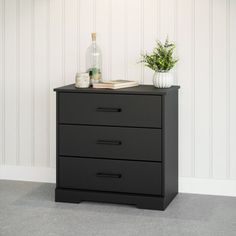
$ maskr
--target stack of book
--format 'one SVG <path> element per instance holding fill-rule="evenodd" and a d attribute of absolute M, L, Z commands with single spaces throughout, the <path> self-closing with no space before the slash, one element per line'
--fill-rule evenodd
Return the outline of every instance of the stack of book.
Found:
<path fill-rule="evenodd" d="M 96 83 L 93 84 L 93 88 L 101 88 L 105 89 L 103 88 L 112 89 L 120 89 L 125 88 L 138 86 L 140 84 L 136 81 L 120 80 L 112 80 L 104 82 Z"/>

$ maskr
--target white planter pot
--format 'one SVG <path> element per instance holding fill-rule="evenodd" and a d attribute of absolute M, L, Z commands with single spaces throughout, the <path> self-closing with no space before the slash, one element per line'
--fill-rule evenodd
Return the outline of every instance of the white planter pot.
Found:
<path fill-rule="evenodd" d="M 153 76 L 153 85 L 158 88 L 168 88 L 172 86 L 173 84 L 173 76 L 171 72 L 155 72 Z"/>

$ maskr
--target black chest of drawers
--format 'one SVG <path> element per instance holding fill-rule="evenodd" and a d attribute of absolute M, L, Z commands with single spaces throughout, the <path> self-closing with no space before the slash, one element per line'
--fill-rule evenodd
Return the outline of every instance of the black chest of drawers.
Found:
<path fill-rule="evenodd" d="M 178 85 L 167 89 L 157 89 L 152 86 L 146 85 L 130 88 L 117 90 L 97 89 L 90 88 L 86 89 L 76 89 L 73 84 L 55 89 L 57 93 L 57 151 L 56 166 L 57 174 L 56 181 L 55 200 L 59 202 L 71 202 L 78 203 L 82 201 L 91 201 L 132 204 L 140 208 L 164 210 L 178 192 Z"/>

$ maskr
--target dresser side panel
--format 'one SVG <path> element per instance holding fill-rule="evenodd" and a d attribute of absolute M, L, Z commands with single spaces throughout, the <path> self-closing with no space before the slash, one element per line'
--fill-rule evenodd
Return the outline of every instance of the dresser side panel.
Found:
<path fill-rule="evenodd" d="M 167 206 L 171 200 L 175 197 L 178 192 L 178 90 L 175 90 L 167 95 L 163 96 L 163 108 L 162 112 L 163 118 L 163 135 L 162 139 L 163 151 L 162 156 L 163 154 L 163 192 L 166 199 Z"/>

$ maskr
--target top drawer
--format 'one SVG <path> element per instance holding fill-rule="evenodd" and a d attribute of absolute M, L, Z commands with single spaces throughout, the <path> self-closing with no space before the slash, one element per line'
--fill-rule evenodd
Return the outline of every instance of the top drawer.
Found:
<path fill-rule="evenodd" d="M 161 96 L 143 95 L 129 95 L 107 94 L 69 93 L 59 93 L 59 122 L 66 124 L 78 124 L 101 125 L 129 126 L 138 127 L 150 127 L 161 128 Z"/>

